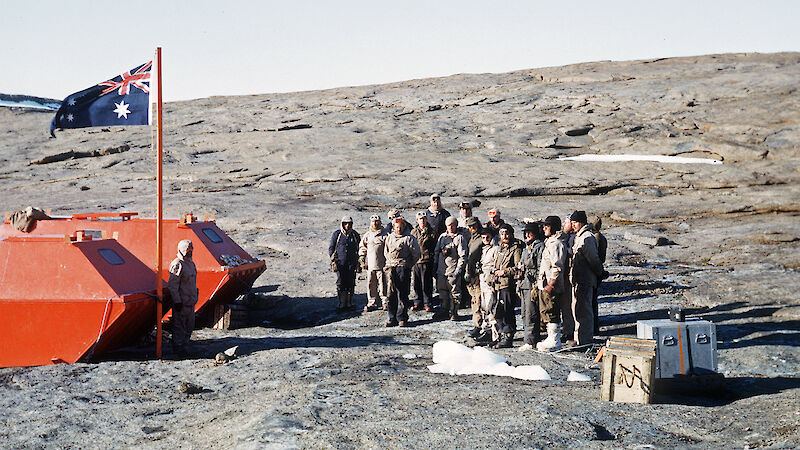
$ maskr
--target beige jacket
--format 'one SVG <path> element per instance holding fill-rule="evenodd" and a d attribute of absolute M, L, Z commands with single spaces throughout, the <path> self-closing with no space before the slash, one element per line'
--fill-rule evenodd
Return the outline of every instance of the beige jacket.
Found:
<path fill-rule="evenodd" d="M 421 253 L 417 239 L 411 234 L 400 235 L 393 232 L 386 237 L 384 249 L 385 263 L 384 269 L 399 266 L 410 268 L 419 260 Z"/>
<path fill-rule="evenodd" d="M 359 256 L 366 256 L 367 266 L 367 270 L 382 270 L 385 264 L 386 259 L 384 254 L 385 242 L 387 234 L 382 227 L 377 230 L 370 230 L 364 233 L 359 246 Z"/>
<path fill-rule="evenodd" d="M 192 259 L 179 253 L 177 258 L 172 261 L 169 268 L 169 278 L 167 283 L 167 287 L 173 303 L 177 304 L 181 304 L 187 307 L 194 307 L 198 300 L 197 277 L 197 271 Z"/>
<path fill-rule="evenodd" d="M 541 261 L 539 266 L 538 283 L 538 287 L 541 291 L 549 284 L 555 280 L 553 291 L 555 293 L 563 292 L 564 288 L 564 278 L 566 275 L 567 248 L 562 238 L 562 232 L 559 231 L 546 239 L 544 243 L 544 247 Z"/>

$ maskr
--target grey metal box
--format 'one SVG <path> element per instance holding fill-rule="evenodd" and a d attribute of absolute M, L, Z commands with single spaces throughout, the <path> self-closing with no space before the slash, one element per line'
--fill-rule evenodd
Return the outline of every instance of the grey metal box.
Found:
<path fill-rule="evenodd" d="M 697 319 L 688 319 L 683 322 L 677 322 L 666 319 L 637 321 L 637 338 L 657 340 L 655 371 L 656 378 L 670 378 L 677 375 L 694 374 L 699 375 L 717 372 L 717 345 L 715 325 L 709 321 Z"/>

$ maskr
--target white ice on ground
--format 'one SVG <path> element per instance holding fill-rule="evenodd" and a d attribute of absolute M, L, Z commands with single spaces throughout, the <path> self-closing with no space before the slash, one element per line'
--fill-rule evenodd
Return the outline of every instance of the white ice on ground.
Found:
<path fill-rule="evenodd" d="M 550 380 L 551 378 L 541 366 L 535 365 L 526 365 L 514 367 L 507 364 L 506 359 L 482 347 L 476 347 L 472 349 L 452 341 L 438 341 L 433 346 L 433 359 L 434 365 L 427 367 L 433 373 L 446 373 L 452 375 L 461 375 L 482 374 L 500 376 L 506 376 L 526 380 Z"/>
<path fill-rule="evenodd" d="M 567 377 L 567 381 L 591 381 L 591 377 L 588 376 L 584 374 L 573 371 L 571 371 Z"/>
<path fill-rule="evenodd" d="M 624 154 L 610 155 L 588 154 L 561 158 L 558 160 L 565 160 L 587 162 L 613 162 L 636 161 L 647 161 L 667 163 L 686 164 L 722 164 L 722 162 L 717 160 L 705 158 L 694 158 L 674 156 L 658 155 L 640 155 Z"/>
<path fill-rule="evenodd" d="M 417 357 L 417 355 L 412 353 L 407 353 L 401 356 L 405 359 L 416 359 Z"/>

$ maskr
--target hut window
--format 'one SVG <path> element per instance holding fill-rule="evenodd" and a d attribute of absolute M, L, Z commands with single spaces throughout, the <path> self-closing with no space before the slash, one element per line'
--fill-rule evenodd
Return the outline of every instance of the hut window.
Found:
<path fill-rule="evenodd" d="M 104 260 L 110 264 L 115 265 L 119 265 L 124 264 L 124 260 L 114 250 L 107 248 L 103 248 L 98 250 L 99 254 L 102 256 Z"/>
<path fill-rule="evenodd" d="M 219 243 L 223 242 L 223 240 L 213 229 L 209 228 L 203 228 L 202 231 L 211 242 L 215 243 Z"/>

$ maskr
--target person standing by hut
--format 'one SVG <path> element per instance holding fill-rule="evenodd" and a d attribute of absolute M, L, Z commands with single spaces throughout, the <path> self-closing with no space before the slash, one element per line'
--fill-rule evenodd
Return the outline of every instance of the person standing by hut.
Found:
<path fill-rule="evenodd" d="M 193 247 L 191 240 L 181 240 L 177 247 L 177 257 L 170 263 L 167 287 L 171 297 L 173 316 L 172 315 L 173 330 L 172 341 L 173 349 L 178 356 L 183 357 L 189 356 L 188 346 L 195 322 L 195 306 L 198 300 L 197 277 L 196 267 L 192 259 Z"/>

